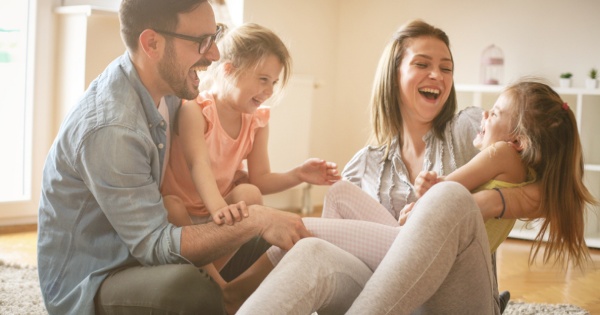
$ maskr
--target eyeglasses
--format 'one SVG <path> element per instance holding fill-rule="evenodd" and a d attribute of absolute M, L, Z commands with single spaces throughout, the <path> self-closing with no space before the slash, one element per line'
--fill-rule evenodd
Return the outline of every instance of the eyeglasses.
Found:
<path fill-rule="evenodd" d="M 218 24 L 216 33 L 197 37 L 190 36 L 162 30 L 153 30 L 156 32 L 165 35 L 181 39 L 190 41 L 195 42 L 199 44 L 198 49 L 198 54 L 203 54 L 207 52 L 211 47 L 214 41 L 218 40 L 221 36 L 224 29 L 224 27 L 222 24 Z"/>

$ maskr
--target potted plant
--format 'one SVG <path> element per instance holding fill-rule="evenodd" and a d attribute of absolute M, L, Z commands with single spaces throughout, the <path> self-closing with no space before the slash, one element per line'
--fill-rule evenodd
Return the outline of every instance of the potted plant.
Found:
<path fill-rule="evenodd" d="M 598 87 L 597 70 L 594 68 L 593 68 L 589 71 L 588 76 L 588 77 L 586 80 L 586 88 L 590 89 L 594 89 Z"/>
<path fill-rule="evenodd" d="M 572 73 L 568 72 L 566 72 L 560 74 L 560 78 L 559 83 L 560 87 L 567 87 L 565 88 L 571 87 L 571 83 Z"/>

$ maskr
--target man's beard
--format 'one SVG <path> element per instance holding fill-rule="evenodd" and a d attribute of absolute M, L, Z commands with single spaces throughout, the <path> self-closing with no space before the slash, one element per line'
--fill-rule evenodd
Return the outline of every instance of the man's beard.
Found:
<path fill-rule="evenodd" d="M 176 62 L 177 58 L 173 45 L 167 45 L 163 59 L 158 66 L 159 73 L 163 80 L 166 81 L 173 91 L 175 96 L 179 97 L 179 98 L 188 100 L 195 99 L 199 93 L 198 87 L 188 89 L 186 80 L 187 76 L 184 78 L 179 77 L 179 73 L 180 65 Z"/>

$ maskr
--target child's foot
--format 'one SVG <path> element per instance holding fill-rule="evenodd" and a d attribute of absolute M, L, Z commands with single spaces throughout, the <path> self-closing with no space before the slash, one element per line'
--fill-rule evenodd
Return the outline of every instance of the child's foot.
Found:
<path fill-rule="evenodd" d="M 229 315 L 234 315 L 245 301 L 247 297 L 240 297 L 238 293 L 229 285 L 225 285 L 223 288 L 223 295 L 225 306 L 226 313 Z"/>

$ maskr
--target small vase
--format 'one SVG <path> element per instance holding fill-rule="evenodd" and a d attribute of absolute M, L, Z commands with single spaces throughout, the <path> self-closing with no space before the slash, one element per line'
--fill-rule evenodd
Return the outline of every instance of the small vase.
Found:
<path fill-rule="evenodd" d="M 569 78 L 560 78 L 559 82 L 559 86 L 562 88 L 567 88 L 571 87 L 571 79 Z"/>
<path fill-rule="evenodd" d="M 585 82 L 585 85 L 587 89 L 596 89 L 598 86 L 598 80 L 596 79 L 587 78 Z"/>

